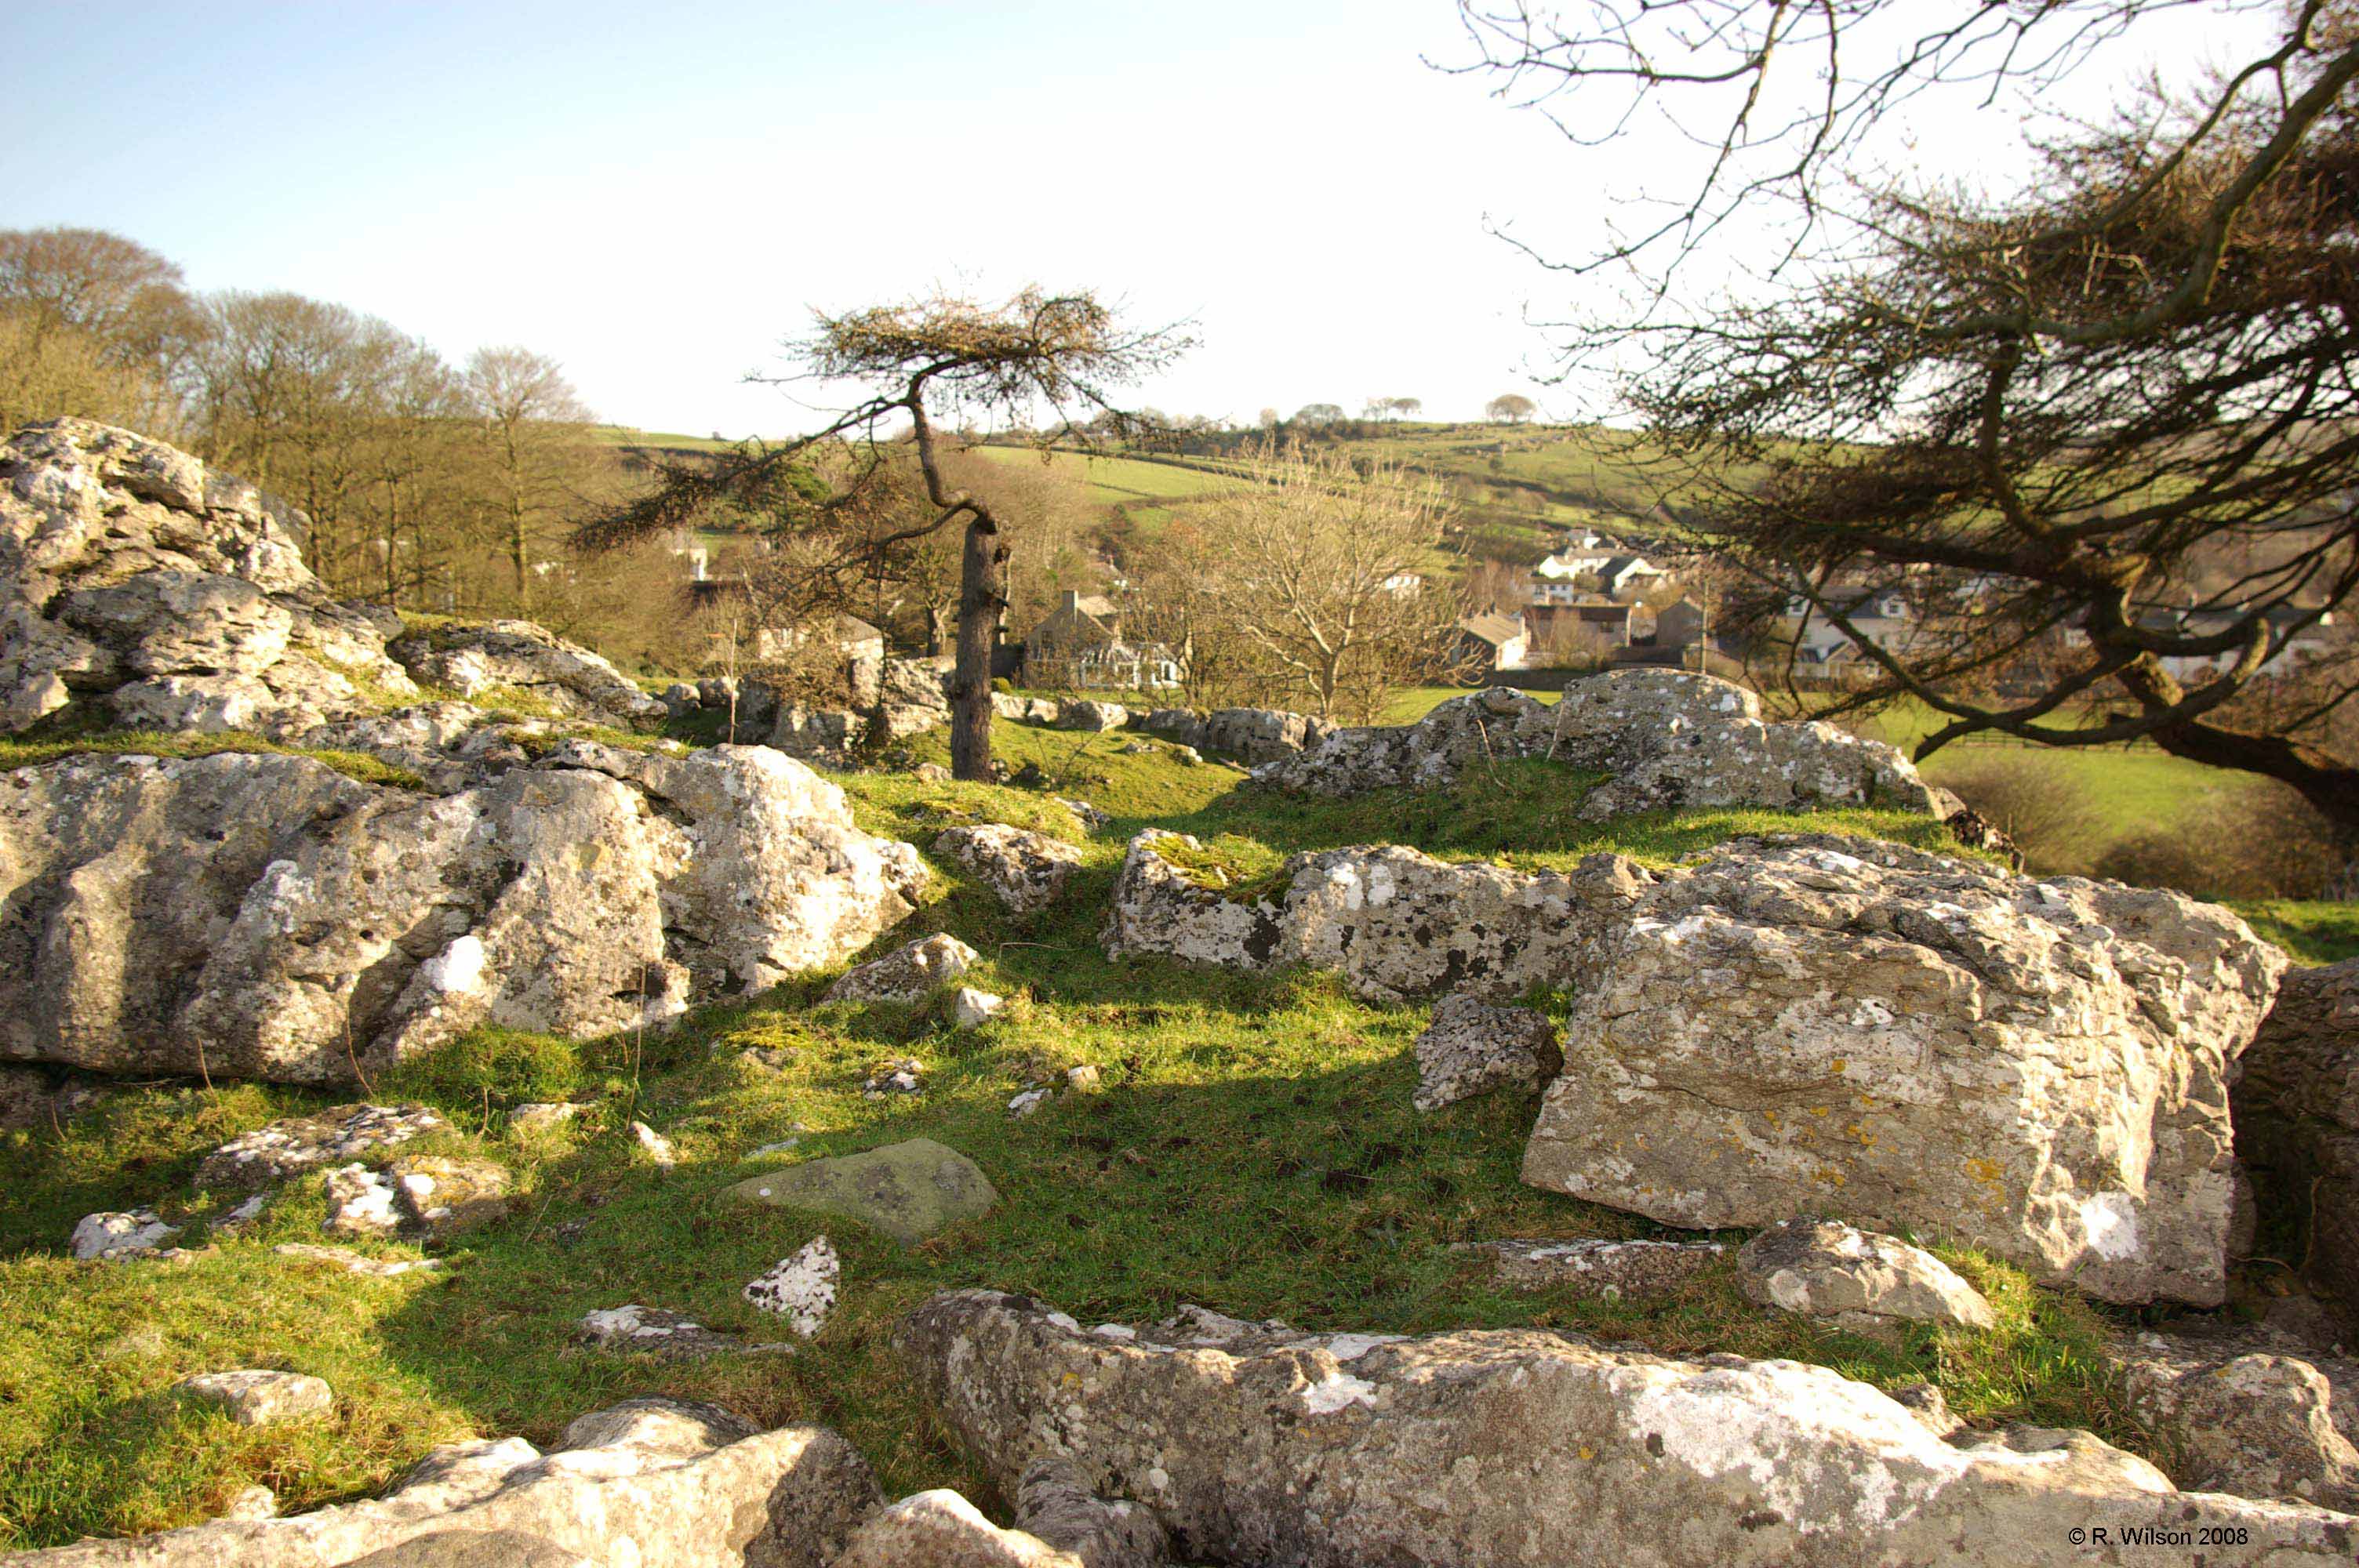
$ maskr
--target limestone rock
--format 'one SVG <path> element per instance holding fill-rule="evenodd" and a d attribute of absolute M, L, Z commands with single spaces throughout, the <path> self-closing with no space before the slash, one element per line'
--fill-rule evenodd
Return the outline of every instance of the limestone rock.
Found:
<path fill-rule="evenodd" d="M 2221 1302 L 2236 1185 L 2226 1111 L 2229 1068 L 2266 1010 L 2284 959 L 2228 911 L 2170 892 L 2068 879 L 2040 881 L 1871 841 L 1803 836 L 1734 842 L 1691 868 L 1658 877 L 1554 979 L 1575 989 L 1562 1075 L 1548 1091 L 1524 1161 L 1530 1183 L 1690 1227 L 1765 1225 L 1816 1209 L 1861 1225 L 1979 1246 L 2049 1282 L 2117 1301 Z"/>
<path fill-rule="evenodd" d="M 669 1021 L 697 1000 L 765 989 L 790 975 L 837 962 L 908 913 L 924 874 L 913 849 L 859 832 L 839 789 L 766 748 L 721 747 L 679 758 L 576 741 L 484 784 L 441 797 L 359 784 L 305 756 L 228 754 L 178 760 L 92 754 L 0 773 L 0 969 L 17 979 L 19 1004 L 0 1020 L 0 1055 L 119 1071 L 344 1082 L 485 1024 L 587 1036 Z"/>
<path fill-rule="evenodd" d="M 1531 1009 L 1490 1007 L 1464 994 L 1452 994 L 1435 1005 L 1430 1024 L 1415 1044 L 1420 1083 L 1414 1100 L 1416 1109 L 1428 1112 L 1501 1086 L 1529 1092 L 1553 1078 L 1563 1065 L 1558 1032 L 1544 1015 Z"/>
<path fill-rule="evenodd" d="M 1919 812 L 1934 808 L 1930 790 L 1896 750 L 1820 723 L 1763 723 L 1755 694 L 1714 676 L 1681 671 L 1630 668 L 1575 682 L 1553 706 L 1504 687 L 1444 701 L 1414 726 L 1340 730 L 1317 745 L 1258 767 L 1255 775 L 1285 789 L 1340 796 L 1387 786 L 1440 787 L 1454 783 L 1470 767 L 1513 758 L 1540 758 L 1610 774 L 1582 800 L 1582 816 L 1596 818 L 1625 812 L 1680 806 L 1755 806 L 1778 808 L 1876 806 Z"/>
<path fill-rule="evenodd" d="M 2346 1511 L 2359 1510 L 2359 1447 L 2354 1447 L 2348 1403 L 2338 1424 L 2335 1396 L 2359 1394 L 2359 1389 L 2336 1389 L 2316 1364 L 2294 1356 L 2243 1349 L 2239 1345 L 2143 1333 L 2117 1354 L 2132 1416 L 2161 1437 L 2177 1460 L 2178 1476 L 2184 1485 L 2255 1498 L 2296 1498 Z"/>
<path fill-rule="evenodd" d="M 172 730 L 252 730 L 281 738 L 418 693 L 408 676 L 385 654 L 386 638 L 399 623 L 385 612 L 333 603 L 300 557 L 308 520 L 172 447 L 85 419 L 59 419 L 24 428 L 0 445 L 0 731 L 15 732 L 80 700 L 127 727 Z"/>
<path fill-rule="evenodd" d="M 1979 1292 L 1933 1255 L 1897 1239 L 1835 1223 L 1796 1220 L 1765 1229 L 1737 1254 L 1738 1281 L 1750 1301 L 1788 1311 L 1864 1325 L 1880 1322 L 1925 1322 L 1946 1326 L 1986 1329 L 1995 1325 L 1995 1314 Z"/>
<path fill-rule="evenodd" d="M 692 1360 L 716 1355 L 784 1351 L 788 1346 L 756 1346 L 739 1336 L 712 1330 L 679 1313 L 627 1303 L 620 1307 L 591 1311 L 577 1325 L 576 1339 L 602 1351 L 648 1354 L 665 1360 Z"/>
<path fill-rule="evenodd" d="M 393 1237 L 401 1229 L 405 1219 L 397 1188 L 388 1176 L 356 1162 L 328 1172 L 325 1186 L 329 1212 L 321 1229 L 333 1236 L 366 1238 Z"/>
<path fill-rule="evenodd" d="M 580 1117 L 593 1110 L 594 1107 L 576 1102 L 530 1102 L 516 1106 L 508 1112 L 507 1124 L 512 1132 L 541 1133 L 566 1126 Z"/>
<path fill-rule="evenodd" d="M 406 634 L 389 644 L 387 652 L 418 682 L 470 698 L 496 691 L 516 691 L 549 705 L 560 714 L 625 728 L 651 726 L 666 718 L 665 705 L 625 678 L 605 659 L 529 622 L 505 620 L 478 624 L 446 623 Z"/>
<path fill-rule="evenodd" d="M 1496 1280 L 1521 1289 L 1560 1289 L 1604 1299 L 1659 1293 L 1673 1289 L 1717 1265 L 1729 1250 L 1720 1243 L 1584 1238 L 1565 1241 L 1512 1239 L 1466 1244 L 1465 1249 L 1489 1257 Z"/>
<path fill-rule="evenodd" d="M 226 1519 L 239 1520 L 255 1520 L 276 1517 L 278 1511 L 277 1494 L 267 1486 L 256 1484 L 242 1488 L 233 1496 L 223 1515 Z"/>
<path fill-rule="evenodd" d="M 1087 1568 L 1161 1568 L 1171 1561 L 1169 1540 L 1151 1511 L 1133 1499 L 1101 1498 L 1076 1466 L 1053 1459 L 1038 1459 L 1026 1468 L 1018 1481 L 1016 1502 L 1018 1523 L 1024 1530 L 1060 1551 L 1070 1553 Z"/>
<path fill-rule="evenodd" d="M 754 1435 L 720 1438 L 708 1433 L 743 1430 L 743 1422 L 708 1421 L 694 1407 L 674 1406 L 678 1416 L 651 1419 L 646 1406 L 672 1402 L 633 1400 L 614 1422 L 578 1421 L 568 1435 L 587 1430 L 595 1439 L 542 1455 L 521 1439 L 467 1443 L 439 1450 L 385 1498 L 267 1519 L 223 1519 L 148 1537 L 95 1541 L 0 1559 L 13 1568 L 333 1568 L 368 1563 L 378 1568 L 570 1568 L 579 1563 L 678 1568 L 827 1568 L 880 1498 L 872 1472 L 848 1443 L 825 1427 L 792 1426 Z"/>
<path fill-rule="evenodd" d="M 0 1131 L 56 1132 L 78 1116 L 103 1104 L 114 1092 L 108 1084 L 42 1068 L 0 1065 Z"/>
<path fill-rule="evenodd" d="M 768 745 L 792 757 L 834 768 L 849 766 L 854 752 L 866 741 L 869 726 L 861 714 L 846 708 L 814 708 L 791 704 L 778 709 L 774 725 L 766 738 Z"/>
<path fill-rule="evenodd" d="M 914 776 L 921 782 L 936 784 L 946 784 L 954 782 L 955 776 L 950 768 L 941 764 L 929 762 L 919 762 L 912 772 Z"/>
<path fill-rule="evenodd" d="M 980 959 L 975 950 L 958 939 L 941 932 L 907 944 L 845 973 L 828 990 L 824 999 L 831 1001 L 888 1001 L 907 1004 L 918 1002 L 961 978 Z"/>
<path fill-rule="evenodd" d="M 1079 699 L 1066 701 L 1059 705 L 1053 723 L 1058 729 L 1102 732 L 1122 728 L 1128 723 L 1130 716 L 1127 708 L 1122 705 L 1100 700 Z"/>
<path fill-rule="evenodd" d="M 194 1375 L 174 1385 L 175 1390 L 190 1399 L 220 1407 L 233 1421 L 241 1425 L 268 1425 L 323 1414 L 332 1408 L 334 1397 L 328 1382 L 317 1377 L 273 1369 L 242 1369 Z"/>
<path fill-rule="evenodd" d="M 353 1104 L 336 1107 L 310 1116 L 281 1119 L 221 1145 L 201 1161 L 192 1183 L 198 1190 L 246 1190 L 272 1185 L 297 1174 L 336 1162 L 346 1162 L 390 1149 L 424 1134 L 449 1130 L 447 1120 L 425 1105 L 412 1102 L 397 1105 Z"/>
<path fill-rule="evenodd" d="M 1135 726 L 1190 752 L 1209 752 L 1252 767 L 1288 757 L 1321 743 L 1337 730 L 1329 720 L 1280 710 L 1234 708 L 1214 710 L 1201 717 L 1190 709 L 1158 709 L 1134 719 Z"/>
<path fill-rule="evenodd" d="M 1082 860 L 1079 848 L 1047 836 L 1000 824 L 958 827 L 945 830 L 935 839 L 934 851 L 957 862 L 984 884 L 1009 914 L 1034 914 L 1054 903 Z"/>
<path fill-rule="evenodd" d="M 1028 1299 L 969 1290 L 933 1297 L 907 1319 L 897 1342 L 926 1396 L 1004 1493 L 1039 1458 L 1064 1459 L 1097 1486 L 1136 1498 L 1158 1516 L 1184 1558 L 1288 1568 L 1482 1564 L 1491 1568 L 1630 1563 L 1635 1550 L 1662 1568 L 1920 1568 L 1963 1563 L 2027 1568 L 2089 1562 L 2071 1528 L 2222 1530 L 2225 1542 L 2203 1549 L 2210 1563 L 2316 1568 L 2346 1560 L 2359 1520 L 2312 1508 L 2176 1491 L 2153 1466 L 2083 1433 L 2023 1429 L 1963 1446 L 1946 1444 L 1886 1395 L 1828 1369 L 1791 1362 L 1683 1361 L 1536 1330 L 1460 1331 L 1415 1339 L 1238 1328 L 1223 1343 L 1184 1343 L 1153 1331 L 1091 1332 Z"/>
<path fill-rule="evenodd" d="M 73 1257 L 85 1260 L 114 1260 L 153 1254 L 179 1234 L 181 1227 L 164 1223 L 154 1209 L 141 1209 L 125 1212 L 99 1212 L 83 1217 L 75 1226 L 70 1244 Z"/>
<path fill-rule="evenodd" d="M 1475 999 L 1505 999 L 1563 980 L 1582 947 L 1640 895 L 1652 875 L 1616 856 L 1592 855 L 1572 871 L 1526 874 L 1482 863 L 1451 864 L 1397 846 L 1364 846 L 1294 856 L 1285 865 L 1276 892 L 1244 897 L 1234 888 L 1207 884 L 1201 844 L 1191 837 L 1150 828 L 1131 841 L 1102 937 L 1108 955 L 1162 954 L 1200 964 L 1256 970 L 1300 965 L 1340 970 L 1354 995 L 1386 1001 L 1461 989 Z"/>
<path fill-rule="evenodd" d="M 677 1151 L 669 1140 L 642 1121 L 633 1120 L 627 1129 L 634 1144 L 658 1168 L 669 1170 L 678 1163 Z"/>
<path fill-rule="evenodd" d="M 996 1019 L 1006 1008 L 1004 997 L 962 986 L 952 992 L 950 1003 L 950 1017 L 954 1027 L 964 1031 L 978 1028 Z"/>
<path fill-rule="evenodd" d="M 853 1154 L 813 1161 L 751 1177 L 726 1189 L 726 1195 L 737 1201 L 829 1213 L 862 1221 L 908 1246 L 953 1223 L 982 1216 L 997 1201 L 997 1193 L 983 1172 L 963 1155 L 930 1139 L 919 1138 Z"/>
<path fill-rule="evenodd" d="M 1054 800 L 1071 813 L 1086 832 L 1094 832 L 1109 825 L 1112 820 L 1111 816 L 1086 800 L 1070 797 L 1053 796 Z"/>
<path fill-rule="evenodd" d="M 918 1095 L 924 1091 L 924 1065 L 915 1057 L 897 1057 L 890 1060 L 864 1080 L 862 1091 L 864 1098 L 877 1099 L 897 1095 Z"/>
<path fill-rule="evenodd" d="M 841 1262 L 828 1238 L 822 1234 L 743 1289 L 745 1298 L 760 1309 L 783 1315 L 793 1332 L 805 1339 L 818 1334 L 837 1302 Z"/>
<path fill-rule="evenodd" d="M 2232 1094 L 2237 1153 L 2255 1172 L 2266 1203 L 2290 1209 L 2306 1222 L 2306 1254 L 2314 1277 L 2342 1301 L 2345 1332 L 2359 1336 L 2359 958 L 2316 968 L 2295 968 L 2287 972 L 2274 1007 L 2242 1061 L 2243 1073 Z"/>
<path fill-rule="evenodd" d="M 395 1238 L 438 1241 L 504 1217 L 510 1207 L 506 1195 L 510 1175 L 504 1167 L 487 1160 L 412 1155 L 396 1159 L 381 1173 L 356 1162 L 329 1172 L 326 1184 L 329 1215 L 321 1228 L 330 1235 L 359 1238 Z"/>

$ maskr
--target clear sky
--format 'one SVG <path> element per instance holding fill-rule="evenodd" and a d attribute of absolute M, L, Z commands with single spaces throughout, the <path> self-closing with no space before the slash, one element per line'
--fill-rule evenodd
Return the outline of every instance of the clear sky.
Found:
<path fill-rule="evenodd" d="M 292 289 L 380 315 L 458 359 L 481 343 L 518 342 L 557 357 L 603 418 L 688 433 L 786 433 L 814 422 L 777 391 L 742 384 L 818 307 L 846 308 L 946 286 L 995 296 L 1026 283 L 1099 288 L 1143 323 L 1193 318 L 1202 346 L 1141 397 L 1171 411 L 1250 418 L 1262 407 L 1414 395 L 1431 417 L 1473 417 L 1490 396 L 1520 389 L 1569 414 L 1574 401 L 1530 384 L 1565 285 L 1485 232 L 1486 216 L 1560 254 L 1595 237 L 1605 191 L 1646 172 L 1643 143 L 1605 159 L 1580 157 L 1541 120 L 1487 97 L 1490 82 L 1427 67 L 1472 56 L 1450 0 L 1198 0 L 1187 5 L 878 0 L 857 4 L 371 3 L 68 5 L 15 0 L 0 9 L 0 52 L 20 64 L 0 105 L 0 227 L 67 223 L 114 229 L 180 262 L 193 288 Z"/>

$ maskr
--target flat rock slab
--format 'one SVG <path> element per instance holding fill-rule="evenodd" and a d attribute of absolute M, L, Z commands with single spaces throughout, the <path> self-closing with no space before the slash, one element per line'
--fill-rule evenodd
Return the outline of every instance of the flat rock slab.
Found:
<path fill-rule="evenodd" d="M 1721 1243 L 1583 1238 L 1568 1241 L 1511 1239 L 1465 1244 L 1465 1249 L 1488 1256 L 1498 1281 L 1522 1289 L 1575 1289 L 1581 1295 L 1613 1299 L 1627 1294 L 1650 1294 L 1669 1291 L 1716 1265 L 1728 1252 Z"/>
<path fill-rule="evenodd" d="M 727 1189 L 726 1195 L 738 1201 L 819 1211 L 862 1221 L 906 1246 L 957 1222 L 980 1217 L 996 1204 L 998 1193 L 979 1167 L 961 1153 L 930 1139 L 918 1138 L 853 1154 L 813 1161 L 750 1178 Z"/>
<path fill-rule="evenodd" d="M 1991 1328 L 1996 1320 L 1986 1300 L 1937 1257 L 1903 1241 L 1837 1223 L 1796 1220 L 1765 1229 L 1744 1247 L 1738 1256 L 1738 1281 L 1746 1296 L 1757 1303 L 1863 1328 L 1915 1320 L 1955 1327 Z"/>
<path fill-rule="evenodd" d="M 256 1426 L 273 1424 L 324 1414 L 334 1404 L 331 1385 L 318 1377 L 274 1369 L 238 1369 L 191 1376 L 175 1385 L 176 1390 L 193 1400 L 220 1407 L 236 1424 Z"/>

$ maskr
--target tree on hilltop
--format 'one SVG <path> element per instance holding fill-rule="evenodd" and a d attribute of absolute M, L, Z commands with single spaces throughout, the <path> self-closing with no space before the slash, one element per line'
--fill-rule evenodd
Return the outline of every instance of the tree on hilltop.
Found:
<path fill-rule="evenodd" d="M 2028 99 L 2093 65 L 2123 61 L 2172 0 L 1583 0 L 1567 20 L 1464 0 L 1461 11 L 1490 69 L 1587 147 L 1612 142 L 1632 122 L 1665 114 L 1701 150 L 1687 196 L 1564 270 L 1593 289 L 1564 343 L 1569 372 L 1637 364 L 1619 384 L 1669 454 L 1686 525 L 1756 583 L 1761 599 L 1839 632 L 1865 676 L 1821 712 L 1913 699 L 1941 717 L 1917 756 L 1978 731 L 2072 748 L 2144 740 L 2174 755 L 2282 780 L 2359 843 L 2359 659 L 2332 621 L 2359 588 L 2359 6 L 2351 0 L 2222 0 L 2221 12 L 2266 24 L 2267 37 L 2223 70 L 2124 88 L 2111 116 L 2048 134 L 2028 178 L 1989 189 L 1884 176 L 1872 165 L 1899 108 L 1949 92 Z M 1715 297 L 1677 284 L 1691 262 L 1741 235 L 1750 266 Z M 1915 608 L 1899 620 L 1861 612 L 1895 594 Z M 1636 270 L 1639 287 L 1614 296 L 1603 280 Z"/>
<path fill-rule="evenodd" d="M 1509 393 L 1495 397 L 1485 406 L 1486 417 L 1495 422 L 1523 424 L 1533 418 L 1538 411 L 1538 406 L 1531 398 L 1516 394 Z"/>
<path fill-rule="evenodd" d="M 1120 436 L 1134 433 L 1140 422 L 1116 406 L 1110 392 L 1169 363 L 1190 343 L 1178 329 L 1128 331 L 1091 291 L 1051 296 L 1029 287 L 999 305 L 944 295 L 834 315 L 818 313 L 813 336 L 788 345 L 805 379 L 856 383 L 870 395 L 813 435 L 781 443 L 747 442 L 709 465 L 664 467 L 649 492 L 601 513 L 576 531 L 578 543 L 603 549 L 690 524 L 708 507 L 720 503 L 765 504 L 781 480 L 818 452 L 833 449 L 844 459 L 845 478 L 829 505 L 788 513 L 780 525 L 814 545 L 808 569 L 816 580 L 850 579 L 892 550 L 956 526 L 962 538 L 956 663 L 951 685 L 952 768 L 961 780 L 989 779 L 992 658 L 999 620 L 1007 606 L 1006 520 L 990 500 L 945 478 L 946 427 L 993 422 L 1027 430 L 1043 452 L 1093 420 Z M 885 531 L 840 529 L 837 514 L 864 503 L 889 469 L 888 442 L 904 420 L 915 451 L 926 513 Z"/>

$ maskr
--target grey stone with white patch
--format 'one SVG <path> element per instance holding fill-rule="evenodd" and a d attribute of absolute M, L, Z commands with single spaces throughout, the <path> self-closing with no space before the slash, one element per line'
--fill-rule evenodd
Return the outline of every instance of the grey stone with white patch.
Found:
<path fill-rule="evenodd" d="M 822 1234 L 744 1288 L 743 1296 L 759 1309 L 784 1316 L 789 1328 L 800 1337 L 809 1338 L 819 1333 L 837 1303 L 842 1262 L 828 1238 Z"/>
<path fill-rule="evenodd" d="M 447 1119 L 422 1103 L 393 1105 L 360 1104 L 340 1106 L 310 1116 L 280 1119 L 221 1145 L 201 1160 L 192 1183 L 198 1190 L 245 1190 L 268 1186 L 321 1166 L 359 1158 L 396 1147 L 425 1134 L 450 1130 Z"/>
<path fill-rule="evenodd" d="M 95 1213 L 83 1217 L 75 1226 L 70 1243 L 73 1257 L 85 1260 L 114 1260 L 154 1254 L 180 1233 L 181 1227 L 165 1223 L 154 1209 L 141 1209 L 133 1211 Z"/>
<path fill-rule="evenodd" d="M 1413 1104 L 1419 1111 L 1430 1111 L 1499 1087 L 1531 1092 L 1554 1077 L 1563 1066 L 1559 1032 L 1544 1014 L 1529 1008 L 1488 1006 L 1470 995 L 1452 994 L 1435 1005 L 1428 1026 L 1414 1044 L 1420 1082 Z"/>
<path fill-rule="evenodd" d="M 1747 1297 L 1757 1303 L 1857 1326 L 1922 1321 L 1944 1326 L 1987 1329 L 1995 1325 L 1995 1315 L 1982 1294 L 1932 1254 L 1898 1239 L 1833 1222 L 1793 1220 L 1765 1229 L 1738 1251 L 1737 1280 Z"/>
<path fill-rule="evenodd" d="M 1044 835 L 1001 823 L 951 827 L 936 837 L 934 851 L 958 863 L 984 884 L 1007 912 L 1018 914 L 1034 914 L 1053 903 L 1083 860 L 1079 848 Z"/>
<path fill-rule="evenodd" d="M 960 979 L 979 961 L 979 955 L 967 944 L 943 932 L 908 943 L 842 975 L 828 990 L 824 999 L 831 1001 L 888 1001 L 908 1004 L 920 1001 Z"/>
<path fill-rule="evenodd" d="M 335 1399 L 329 1384 L 318 1377 L 281 1370 L 251 1368 L 201 1374 L 183 1379 L 174 1386 L 175 1391 L 190 1400 L 216 1406 L 239 1425 L 269 1425 L 323 1415 L 332 1409 Z"/>
<path fill-rule="evenodd" d="M 1092 1332 L 1027 1298 L 970 1290 L 934 1296 L 908 1316 L 897 1338 L 927 1398 L 1004 1493 L 1039 1458 L 1055 1458 L 1155 1512 L 1183 1558 L 1288 1568 L 1484 1564 L 1486 1568 L 1615 1568 L 1639 1559 L 1661 1568 L 2038 1568 L 2089 1561 L 2067 1532 L 2089 1527 L 2223 1531 L 2207 1563 L 2312 1568 L 2348 1562 L 2359 1519 L 2313 1508 L 2179 1491 L 2152 1465 L 2084 1433 L 2024 1428 L 1953 1446 L 1875 1388 L 1797 1362 L 1686 1361 L 1534 1329 L 1462 1331 L 1413 1338 L 1252 1332 L 1201 1345 L 1152 1331 Z"/>

